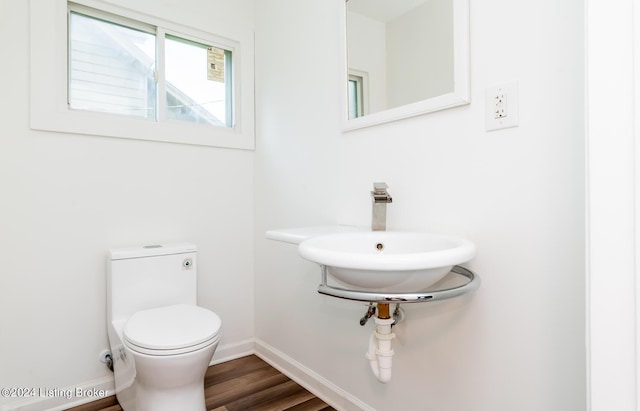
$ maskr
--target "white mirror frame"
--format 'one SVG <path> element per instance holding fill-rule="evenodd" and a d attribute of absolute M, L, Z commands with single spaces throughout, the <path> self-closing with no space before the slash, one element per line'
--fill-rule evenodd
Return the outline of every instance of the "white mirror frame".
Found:
<path fill-rule="evenodd" d="M 346 4 L 344 0 L 337 0 L 341 5 L 341 43 L 343 60 L 341 78 L 341 102 L 340 106 L 343 122 L 343 131 L 349 131 L 377 125 L 463 105 L 470 104 L 470 47 L 469 0 L 453 0 L 454 36 L 454 90 L 449 93 L 413 103 L 369 114 L 353 119 L 348 119 L 348 68 L 346 22 Z"/>

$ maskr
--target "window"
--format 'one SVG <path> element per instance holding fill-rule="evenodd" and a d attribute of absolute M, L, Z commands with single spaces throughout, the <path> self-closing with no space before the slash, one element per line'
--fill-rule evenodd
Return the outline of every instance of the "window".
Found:
<path fill-rule="evenodd" d="M 213 125 L 231 127 L 233 123 L 233 115 L 231 79 L 231 51 L 186 40 L 175 36 L 167 35 L 165 42 L 165 56 L 166 102 L 168 118 L 186 121 L 191 121 Z"/>
<path fill-rule="evenodd" d="M 354 119 L 368 114 L 369 107 L 368 92 L 369 76 L 368 72 L 351 68 L 348 68 L 348 80 L 347 84 L 348 88 L 348 119 Z"/>
<path fill-rule="evenodd" d="M 43 130 L 249 149 L 253 149 L 253 102 L 252 33 L 244 33 L 241 42 L 170 22 L 107 3 L 91 0 L 91 8 L 83 4 L 85 0 L 69 3 L 63 0 L 30 0 L 32 23 L 31 128 Z M 246 63 L 241 71 L 239 64 L 240 60 Z"/>
<path fill-rule="evenodd" d="M 364 114 L 363 105 L 363 77 L 354 75 L 349 75 L 348 84 L 348 97 L 349 107 L 348 118 L 352 119 L 360 117 Z"/>
<path fill-rule="evenodd" d="M 157 28 L 140 24 L 74 5 L 70 5 L 69 26 L 69 108 L 87 110 L 141 117 L 156 121 L 169 119 L 202 123 L 217 126 L 231 127 L 233 116 L 231 78 L 231 51 L 219 47 L 190 40 L 174 35 L 157 36 Z M 157 58 L 157 49 L 164 49 L 164 59 Z M 163 77 L 165 81 L 163 85 L 156 87 Z M 157 75 L 160 70 L 164 70 L 164 76 Z M 161 105 L 158 99 L 164 100 L 165 104 Z"/>
<path fill-rule="evenodd" d="M 68 102 L 71 109 L 86 110 L 156 119 L 156 101 L 155 68 L 156 64 L 155 35 L 150 26 L 147 32 L 96 18 L 71 10 L 69 17 L 69 63 Z"/>

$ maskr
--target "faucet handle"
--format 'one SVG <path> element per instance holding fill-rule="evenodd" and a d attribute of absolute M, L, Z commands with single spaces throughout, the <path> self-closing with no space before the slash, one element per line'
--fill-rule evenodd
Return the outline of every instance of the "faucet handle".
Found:
<path fill-rule="evenodd" d="M 377 192 L 383 193 L 387 191 L 388 187 L 388 185 L 384 182 L 374 182 L 373 184 L 374 188 L 374 192 L 379 193 Z"/>
<path fill-rule="evenodd" d="M 388 187 L 386 183 L 382 182 L 374 182 L 374 191 L 371 192 L 373 203 L 391 203 L 392 199 L 387 190 Z"/>

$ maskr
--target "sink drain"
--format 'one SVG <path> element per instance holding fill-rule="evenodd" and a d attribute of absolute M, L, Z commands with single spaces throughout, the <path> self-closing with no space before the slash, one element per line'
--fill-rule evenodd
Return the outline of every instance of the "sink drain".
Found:
<path fill-rule="evenodd" d="M 384 244 L 380 243 L 378 243 L 377 242 L 376 247 L 378 251 L 382 251 L 384 248 Z"/>

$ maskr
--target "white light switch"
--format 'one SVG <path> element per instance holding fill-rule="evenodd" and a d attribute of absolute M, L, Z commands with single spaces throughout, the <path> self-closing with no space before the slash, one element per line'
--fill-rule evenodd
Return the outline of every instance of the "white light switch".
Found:
<path fill-rule="evenodd" d="M 486 130 L 489 131 L 518 126 L 518 86 L 517 82 L 512 82 L 504 85 L 487 88 L 485 91 L 486 119 Z"/>

